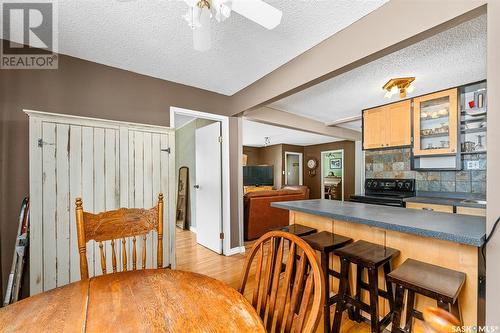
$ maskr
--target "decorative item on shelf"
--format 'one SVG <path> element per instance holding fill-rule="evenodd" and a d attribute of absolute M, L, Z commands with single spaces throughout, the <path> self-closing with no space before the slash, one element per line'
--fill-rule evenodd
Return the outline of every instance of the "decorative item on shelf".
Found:
<path fill-rule="evenodd" d="M 393 78 L 388 81 L 383 87 L 386 92 L 384 96 L 386 98 L 390 98 L 399 92 L 400 98 L 405 98 L 407 93 L 410 93 L 414 91 L 415 87 L 412 82 L 415 80 L 415 77 L 405 77 L 403 78 Z"/>
<path fill-rule="evenodd" d="M 313 176 L 316 175 L 316 170 L 318 162 L 317 161 L 315 158 L 309 158 L 307 162 L 307 166 L 309 170 L 308 171 L 309 176 Z"/>
<path fill-rule="evenodd" d="M 341 169 L 342 167 L 342 159 L 338 158 L 335 158 L 330 160 L 330 168 L 333 169 Z"/>
<path fill-rule="evenodd" d="M 484 135 L 477 135 L 477 145 L 475 145 L 475 151 L 485 151 L 486 149 L 482 142 L 483 142 Z"/>
<path fill-rule="evenodd" d="M 473 152 L 477 149 L 475 149 L 476 145 L 475 142 L 470 141 L 466 141 L 462 143 L 462 152 Z"/>

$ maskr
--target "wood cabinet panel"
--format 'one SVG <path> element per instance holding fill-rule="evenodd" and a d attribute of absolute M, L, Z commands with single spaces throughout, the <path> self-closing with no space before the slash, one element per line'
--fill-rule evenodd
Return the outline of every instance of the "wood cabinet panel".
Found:
<path fill-rule="evenodd" d="M 386 110 L 383 108 L 378 108 L 365 111 L 363 115 L 363 143 L 364 149 L 371 149 L 384 147 L 386 143 L 387 125 L 385 117 L 386 115 Z"/>
<path fill-rule="evenodd" d="M 370 149 L 394 147 L 407 146 L 411 145 L 411 100 L 404 101 L 383 106 L 363 111 L 363 145 L 364 149 Z"/>
<path fill-rule="evenodd" d="M 465 215 L 480 216 L 485 217 L 486 215 L 486 209 L 482 208 L 464 207 L 458 206 L 456 209 L 456 213 L 459 214 Z"/>
<path fill-rule="evenodd" d="M 392 104 L 387 106 L 386 115 L 387 116 L 385 121 L 388 121 L 390 126 L 388 136 L 388 143 L 389 147 L 406 146 L 411 145 L 411 101 L 407 100 L 399 103 Z"/>
<path fill-rule="evenodd" d="M 406 208 L 412 209 L 416 209 L 432 211 L 440 212 L 453 213 L 453 206 L 445 205 L 432 204 L 422 203 L 407 202 L 406 204 Z"/>

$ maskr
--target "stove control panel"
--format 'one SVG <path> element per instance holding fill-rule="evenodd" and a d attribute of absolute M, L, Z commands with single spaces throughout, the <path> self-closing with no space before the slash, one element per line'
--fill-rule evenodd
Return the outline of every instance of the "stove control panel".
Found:
<path fill-rule="evenodd" d="M 365 179 L 365 190 L 373 191 L 390 192 L 411 192 L 415 191 L 415 179 Z"/>

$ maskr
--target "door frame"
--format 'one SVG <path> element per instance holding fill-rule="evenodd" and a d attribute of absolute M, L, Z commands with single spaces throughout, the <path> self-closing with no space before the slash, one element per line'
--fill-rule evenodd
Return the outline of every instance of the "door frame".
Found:
<path fill-rule="evenodd" d="M 304 153 L 284 151 L 285 157 L 285 175 L 284 184 L 287 185 L 287 175 L 288 171 L 287 162 L 287 156 L 290 155 L 294 155 L 299 157 L 299 185 L 302 186 L 303 184 L 303 154 Z"/>
<path fill-rule="evenodd" d="M 324 155 L 332 153 L 336 153 L 341 152 L 342 164 L 342 201 L 346 200 L 345 199 L 345 161 L 344 150 L 343 148 L 341 149 L 331 150 L 325 151 L 321 151 L 320 156 L 320 165 L 321 187 L 320 191 L 321 195 L 321 199 L 324 199 L 324 183 L 323 164 L 323 159 Z"/>
<path fill-rule="evenodd" d="M 222 199 L 222 231 L 224 235 L 222 250 L 222 255 L 232 255 L 240 252 L 240 248 L 231 249 L 230 239 L 231 231 L 231 223 L 230 188 L 230 174 L 229 141 L 229 117 L 193 110 L 176 107 L 170 107 L 170 127 L 174 127 L 176 115 L 181 115 L 217 121 L 221 122 L 222 144 L 221 150 L 222 156 L 222 161 L 221 165 L 222 175 L 222 189 L 221 193 Z M 239 224 L 242 225 L 241 214 L 239 214 Z"/>

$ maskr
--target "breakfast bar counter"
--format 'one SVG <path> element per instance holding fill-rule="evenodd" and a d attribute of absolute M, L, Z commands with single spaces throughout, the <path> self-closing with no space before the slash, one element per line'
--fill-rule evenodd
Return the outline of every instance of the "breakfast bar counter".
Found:
<path fill-rule="evenodd" d="M 401 250 L 400 256 L 394 260 L 393 264 L 395 268 L 409 258 L 466 273 L 466 280 L 459 299 L 464 325 L 476 325 L 484 323 L 484 295 L 484 260 L 481 249 L 485 239 L 485 218 L 470 216 L 374 205 L 360 203 L 329 200 L 303 200 L 297 201 L 272 203 L 272 207 L 290 210 L 290 224 L 300 224 L 314 228 L 318 231 L 327 231 L 357 240 L 363 240 Z M 420 310 L 429 306 L 436 306 L 436 302 L 419 295 L 416 301 L 416 308 Z M 337 257 L 333 265 L 335 269 L 340 269 Z M 380 301 L 382 307 L 389 308 L 385 301 Z M 338 287 L 338 281 L 334 281 L 334 292 Z"/>

